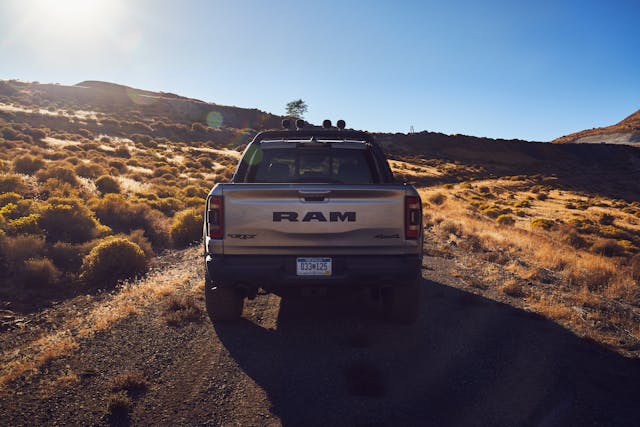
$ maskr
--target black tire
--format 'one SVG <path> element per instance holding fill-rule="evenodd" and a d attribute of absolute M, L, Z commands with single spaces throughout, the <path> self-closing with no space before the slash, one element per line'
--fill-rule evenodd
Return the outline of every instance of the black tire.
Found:
<path fill-rule="evenodd" d="M 386 315 L 389 319 L 395 323 L 406 324 L 414 324 L 418 317 L 420 310 L 420 305 L 421 281 L 417 279 L 405 285 L 400 285 L 389 288 L 383 290 L 382 300 Z"/>
<path fill-rule="evenodd" d="M 208 315 L 212 322 L 230 321 L 237 320 L 241 317 L 244 304 L 244 296 L 234 288 L 215 287 L 210 283 L 205 283 L 205 296 L 206 308 Z"/>

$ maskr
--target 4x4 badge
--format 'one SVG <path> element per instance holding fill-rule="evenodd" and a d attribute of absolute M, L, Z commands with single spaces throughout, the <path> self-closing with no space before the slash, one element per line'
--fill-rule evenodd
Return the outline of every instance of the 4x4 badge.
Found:
<path fill-rule="evenodd" d="M 240 239 L 244 240 L 248 239 L 252 239 L 256 237 L 256 234 L 227 234 L 227 237 L 235 239 Z"/>

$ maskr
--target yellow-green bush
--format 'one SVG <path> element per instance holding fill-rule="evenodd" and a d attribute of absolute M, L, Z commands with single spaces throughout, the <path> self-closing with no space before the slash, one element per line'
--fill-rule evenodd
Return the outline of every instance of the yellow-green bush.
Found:
<path fill-rule="evenodd" d="M 9 231 L 13 234 L 42 234 L 42 230 L 39 226 L 40 214 L 34 213 L 26 216 L 15 219 L 8 222 Z"/>
<path fill-rule="evenodd" d="M 515 203 L 514 207 L 519 208 L 530 208 L 531 206 L 531 202 L 527 200 L 522 200 L 520 201 Z"/>
<path fill-rule="evenodd" d="M 160 211 L 168 216 L 173 216 L 177 211 L 181 210 L 184 206 L 182 202 L 178 199 L 173 197 L 169 197 L 156 200 L 149 200 L 149 206 Z"/>
<path fill-rule="evenodd" d="M 17 204 L 19 200 L 22 200 L 23 198 L 21 195 L 14 192 L 10 192 L 6 193 L 0 194 L 0 208 L 4 207 L 10 203 L 15 204 Z"/>
<path fill-rule="evenodd" d="M 0 193 L 6 193 L 13 192 L 18 193 L 23 195 L 28 192 L 28 186 L 24 182 L 20 176 L 12 174 L 5 175 L 0 175 Z"/>
<path fill-rule="evenodd" d="M 39 170 L 44 167 L 45 163 L 43 159 L 28 154 L 21 156 L 19 156 L 13 160 L 13 169 L 18 173 L 27 174 L 31 175 Z"/>
<path fill-rule="evenodd" d="M 125 238 L 119 237 L 110 237 L 105 239 L 93 248 L 88 255 L 84 257 L 81 269 L 80 278 L 88 284 L 98 286 L 114 286 L 118 281 L 129 279 L 147 272 L 147 260 L 143 251 L 138 245 Z"/>
<path fill-rule="evenodd" d="M 187 197 L 192 197 L 205 198 L 208 194 L 209 190 L 205 187 L 200 187 L 193 185 L 189 185 L 182 190 L 183 194 Z"/>
<path fill-rule="evenodd" d="M 87 178 L 96 178 L 105 173 L 105 171 L 103 167 L 97 164 L 93 163 L 80 163 L 74 168 L 76 175 Z"/>
<path fill-rule="evenodd" d="M 37 172 L 36 176 L 39 181 L 44 182 L 49 179 L 54 178 L 67 183 L 71 185 L 77 185 L 77 178 L 74 170 L 72 165 L 54 165 L 48 166 L 48 167 Z"/>
<path fill-rule="evenodd" d="M 83 242 L 110 232 L 109 228 L 102 225 L 95 219 L 92 212 L 85 206 L 81 200 L 68 198 L 51 198 L 41 209 L 41 214 L 39 225 L 45 232 L 49 241 L 65 241 L 74 243 Z"/>
<path fill-rule="evenodd" d="M 532 228 L 541 228 L 545 230 L 548 230 L 552 228 L 555 224 L 554 220 L 542 218 L 535 218 L 530 223 Z"/>
<path fill-rule="evenodd" d="M 100 193 L 104 194 L 111 193 L 120 193 L 121 189 L 119 183 L 116 179 L 112 177 L 107 175 L 103 175 L 96 179 L 95 182 L 96 187 Z"/>
<path fill-rule="evenodd" d="M 161 212 L 151 209 L 147 203 L 141 203 L 129 202 L 125 197 L 119 194 L 106 194 L 102 199 L 91 199 L 90 206 L 95 213 L 100 222 L 109 226 L 116 232 L 128 233 L 138 229 L 142 230 L 155 246 L 163 247 L 167 245 L 168 239 L 167 231 L 168 225 L 168 220 Z"/>
<path fill-rule="evenodd" d="M 203 216 L 202 209 L 195 209 L 191 208 L 177 213 L 174 218 L 169 231 L 174 246 L 179 247 L 184 247 L 202 238 L 203 220 Z"/>
<path fill-rule="evenodd" d="M 187 208 L 203 208 L 205 205 L 206 201 L 204 198 L 198 197 L 187 197 L 185 198 L 184 199 L 184 206 Z"/>
<path fill-rule="evenodd" d="M 511 215 L 507 214 L 501 214 L 495 219 L 498 224 L 510 226 L 515 224 L 515 220 Z"/>

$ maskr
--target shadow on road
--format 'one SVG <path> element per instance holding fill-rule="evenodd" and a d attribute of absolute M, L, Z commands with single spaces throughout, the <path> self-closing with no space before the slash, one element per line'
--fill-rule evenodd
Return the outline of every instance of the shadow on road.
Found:
<path fill-rule="evenodd" d="M 640 413 L 636 406 L 640 388 L 640 366 L 637 360 L 626 359 L 592 342 L 579 338 L 544 318 L 439 283 L 423 281 L 423 314 L 413 326 L 391 325 L 382 320 L 374 308 L 351 301 L 303 300 L 282 302 L 276 330 L 268 330 L 245 319 L 235 324 L 217 324 L 215 328 L 220 339 L 244 371 L 266 391 L 272 405 L 271 411 L 286 425 L 546 425 L 640 425 Z"/>

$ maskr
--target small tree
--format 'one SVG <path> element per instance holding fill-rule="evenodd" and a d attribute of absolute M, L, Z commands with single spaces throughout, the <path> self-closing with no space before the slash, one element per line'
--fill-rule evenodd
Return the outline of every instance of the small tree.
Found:
<path fill-rule="evenodd" d="M 294 117 L 299 119 L 303 119 L 306 112 L 307 112 L 308 108 L 307 104 L 301 99 L 297 99 L 286 104 L 286 114 L 289 116 Z"/>

